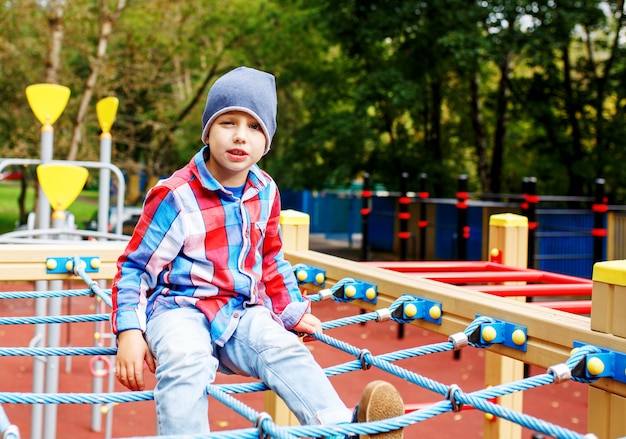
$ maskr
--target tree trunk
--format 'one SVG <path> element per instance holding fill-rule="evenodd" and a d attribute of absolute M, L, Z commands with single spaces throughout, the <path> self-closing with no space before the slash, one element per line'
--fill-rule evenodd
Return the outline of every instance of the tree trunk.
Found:
<path fill-rule="evenodd" d="M 507 51 L 504 55 L 500 67 L 501 77 L 500 77 L 497 101 L 497 113 L 496 127 L 494 137 L 494 143 L 491 166 L 490 192 L 496 194 L 501 192 L 501 180 L 504 152 L 505 138 L 507 126 L 507 108 L 509 93 L 509 86 L 510 64 L 511 54 Z"/>
<path fill-rule="evenodd" d="M 579 195 L 584 183 L 583 177 L 574 171 L 575 167 L 573 166 L 575 162 L 583 157 L 582 142 L 581 138 L 582 136 L 577 116 L 580 109 L 573 91 L 571 76 L 571 67 L 569 59 L 569 51 L 567 45 L 563 47 L 562 52 L 564 87 L 565 110 L 570 124 L 571 132 L 571 152 L 563 154 L 563 163 L 569 175 L 569 184 L 567 194 L 571 196 Z"/>
<path fill-rule="evenodd" d="M 47 18 L 49 29 L 49 41 L 48 50 L 45 61 L 45 65 L 46 69 L 45 74 L 45 82 L 54 84 L 58 84 L 60 67 L 60 57 L 64 35 L 64 1 L 50 0 L 47 11 Z"/>
<path fill-rule="evenodd" d="M 108 42 L 114 25 L 123 9 L 126 7 L 126 0 L 118 0 L 116 10 L 112 13 L 108 12 L 107 2 L 101 2 L 100 20 L 98 43 L 95 56 L 90 63 L 90 71 L 86 81 L 78 111 L 75 118 L 72 136 L 68 153 L 67 160 L 76 160 L 78 153 L 79 146 L 82 141 L 86 117 L 98 78 L 99 73 L 102 67 L 107 50 Z"/>
<path fill-rule="evenodd" d="M 428 125 L 426 129 L 427 133 L 426 138 L 426 144 L 434 162 L 438 164 L 443 163 L 443 152 L 441 146 L 441 112 L 442 104 L 441 83 L 438 79 L 434 79 L 430 84 L 430 92 L 431 110 L 429 119 L 427 121 Z M 440 196 L 444 190 L 442 181 L 445 181 L 441 167 L 437 167 L 435 175 L 433 175 L 434 191 L 436 196 Z"/>
<path fill-rule="evenodd" d="M 474 134 L 474 140 L 477 160 L 478 174 L 480 181 L 481 188 L 483 192 L 489 192 L 491 187 L 489 170 L 487 160 L 487 149 L 482 110 L 482 106 L 480 100 L 480 93 L 479 91 L 480 77 L 477 72 L 470 76 L 470 97 L 471 117 Z"/>

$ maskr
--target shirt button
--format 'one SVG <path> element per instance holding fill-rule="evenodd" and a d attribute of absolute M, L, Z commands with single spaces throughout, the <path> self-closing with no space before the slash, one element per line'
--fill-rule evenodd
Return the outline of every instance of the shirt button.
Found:
<path fill-rule="evenodd" d="M 237 312 L 233 314 L 234 319 L 235 318 L 239 318 L 239 312 L 238 314 Z"/>

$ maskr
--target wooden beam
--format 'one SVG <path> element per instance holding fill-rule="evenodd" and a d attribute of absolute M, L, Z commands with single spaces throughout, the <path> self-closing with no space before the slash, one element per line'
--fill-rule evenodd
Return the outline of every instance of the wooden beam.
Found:
<path fill-rule="evenodd" d="M 101 264 L 97 272 L 89 273 L 89 277 L 94 280 L 103 279 L 112 279 L 116 271 L 116 262 L 126 246 L 125 242 L 77 241 L 71 245 L 65 244 L 0 244 L 0 281 L 66 280 L 80 279 L 80 277 L 65 273 L 55 274 L 48 274 L 46 264 L 48 258 L 66 258 L 94 256 L 100 258 Z"/>

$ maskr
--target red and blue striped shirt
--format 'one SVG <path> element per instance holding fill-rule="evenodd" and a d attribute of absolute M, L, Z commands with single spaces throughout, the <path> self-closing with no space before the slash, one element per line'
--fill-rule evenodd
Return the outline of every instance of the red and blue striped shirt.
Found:
<path fill-rule="evenodd" d="M 233 333 L 241 316 L 249 306 L 262 305 L 270 309 L 287 329 L 291 329 L 309 309 L 309 303 L 301 294 L 291 266 L 284 258 L 279 223 L 281 206 L 278 189 L 273 179 L 256 165 L 251 168 L 241 198 L 237 198 L 212 177 L 205 164 L 205 155 L 208 151 L 206 146 L 184 167 L 167 179 L 160 181 L 147 195 L 141 217 L 125 250 L 117 262 L 118 271 L 113 283 L 112 327 L 115 334 L 130 329 L 145 330 L 148 319 L 175 307 L 196 306 L 205 314 L 211 323 L 212 341 L 222 346 Z"/>

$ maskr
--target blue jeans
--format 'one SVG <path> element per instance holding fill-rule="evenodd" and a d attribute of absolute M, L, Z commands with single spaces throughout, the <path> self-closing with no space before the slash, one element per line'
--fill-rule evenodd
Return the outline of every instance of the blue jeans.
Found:
<path fill-rule="evenodd" d="M 176 308 L 163 313 L 148 322 L 146 337 L 151 350 L 157 359 L 156 384 L 154 394 L 160 435 L 203 434 L 209 433 L 207 385 L 214 382 L 218 370 L 258 378 L 282 398 L 301 424 L 334 424 L 351 421 L 352 416 L 307 348 L 300 341 L 296 335 L 286 330 L 273 319 L 268 309 L 261 306 L 246 309 L 232 338 L 222 348 L 211 342 L 208 320 L 197 308 Z"/>

